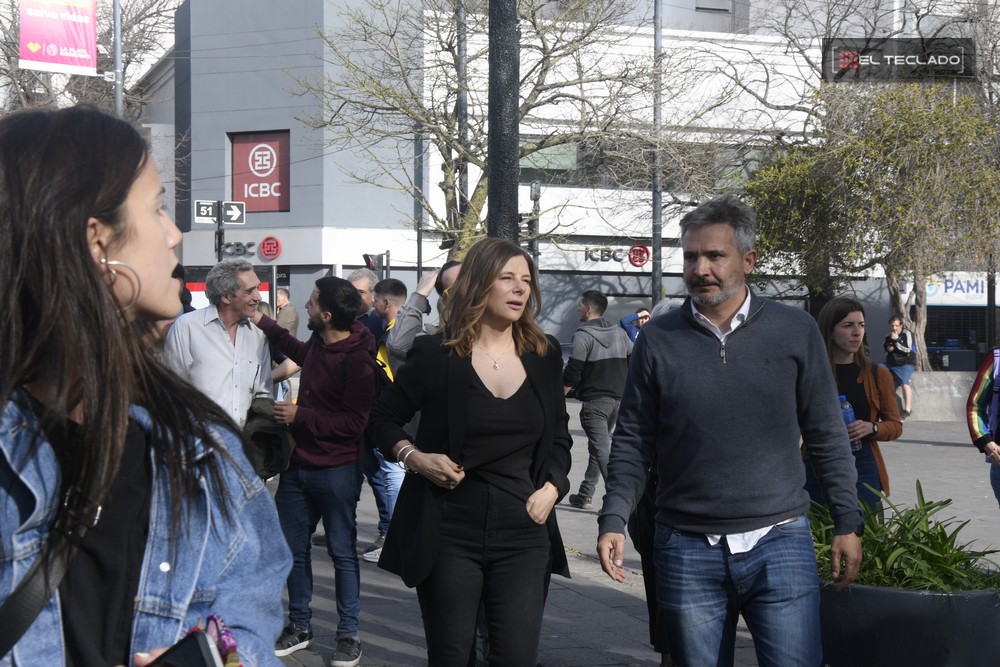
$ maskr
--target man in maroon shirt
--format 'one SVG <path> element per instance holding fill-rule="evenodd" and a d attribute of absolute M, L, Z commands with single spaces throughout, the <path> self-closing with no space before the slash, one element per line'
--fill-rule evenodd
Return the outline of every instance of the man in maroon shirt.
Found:
<path fill-rule="evenodd" d="M 362 436 L 376 388 L 373 368 L 374 336 L 356 318 L 362 299 L 351 283 L 336 277 L 319 278 L 306 306 L 311 337 L 305 342 L 300 341 L 275 321 L 258 313 L 254 320 L 277 348 L 302 367 L 297 404 L 277 401 L 274 412 L 277 422 L 288 424 L 297 444 L 288 469 L 281 474 L 275 500 L 282 529 L 293 555 L 293 567 L 287 579 L 289 603 L 288 623 L 276 645 L 275 654 L 282 657 L 307 646 L 312 638 L 311 621 L 312 574 L 310 537 L 321 518 L 325 527 L 327 550 L 335 566 L 336 603 L 338 612 L 337 647 L 330 665 L 337 667 L 353 667 L 360 663 L 361 649 L 358 633 L 360 602 L 360 576 L 356 545 L 356 509 L 362 482 Z"/>

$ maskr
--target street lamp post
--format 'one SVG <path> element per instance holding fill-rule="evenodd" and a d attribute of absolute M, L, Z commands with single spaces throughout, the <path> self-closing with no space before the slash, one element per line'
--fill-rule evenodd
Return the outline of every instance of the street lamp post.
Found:
<path fill-rule="evenodd" d="M 662 62 L 662 29 L 661 0 L 654 0 L 654 71 L 653 122 L 654 148 L 652 182 L 652 263 L 651 298 L 653 307 L 660 301 L 662 294 L 662 186 L 661 182 L 662 160 L 661 150 Z"/>
<path fill-rule="evenodd" d="M 519 122 L 519 45 L 517 4 L 515 0 L 489 0 L 489 75 L 488 110 L 488 161 L 489 165 L 488 200 L 488 235 L 517 242 L 519 221 L 518 194 Z"/>
<path fill-rule="evenodd" d="M 114 64 L 115 86 L 114 90 L 115 96 L 115 112 L 117 117 L 122 118 L 124 113 L 123 104 L 123 82 L 122 59 L 121 30 L 121 15 L 120 0 L 114 0 L 113 5 L 114 59 Z"/>

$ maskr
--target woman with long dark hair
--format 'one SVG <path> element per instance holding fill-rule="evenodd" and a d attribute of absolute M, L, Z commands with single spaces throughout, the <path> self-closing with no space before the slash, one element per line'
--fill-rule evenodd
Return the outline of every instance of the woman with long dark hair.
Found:
<path fill-rule="evenodd" d="M 88 107 L 19 112 L 0 119 L 0 276 L 7 295 L 0 333 L 0 605 L 24 597 L 24 580 L 48 582 L 37 611 L 15 615 L 32 623 L 17 640 L 5 623 L 0 635 L 13 640 L 12 664 L 96 665 L 147 664 L 154 655 L 212 616 L 228 624 L 244 665 L 277 664 L 272 647 L 282 625 L 281 592 L 290 562 L 270 496 L 244 456 L 235 424 L 210 400 L 165 368 L 141 341 L 153 322 L 179 314 L 181 282 L 172 276 L 181 235 L 163 207 L 163 188 L 145 142 L 130 124 Z"/>
<path fill-rule="evenodd" d="M 417 588 L 431 667 L 464 666 L 469 662 L 479 605 L 483 601 L 489 636 L 489 665 L 535 665 L 549 573 L 568 575 L 567 563 L 553 508 L 569 489 L 570 441 L 563 388 L 560 347 L 535 324 L 541 305 L 536 269 L 526 251 L 501 239 L 484 239 L 469 249 L 445 307 L 442 333 L 417 338 L 408 359 L 372 409 L 371 420 L 379 446 L 388 458 L 401 462 L 410 474 L 404 479 L 379 564 Z M 401 428 L 420 410 L 421 420 L 415 441 Z"/>
<path fill-rule="evenodd" d="M 872 363 L 864 349 L 865 315 L 863 305 L 853 298 L 837 297 L 830 300 L 821 310 L 817 319 L 819 328 L 827 347 L 829 360 L 835 376 L 839 393 L 844 396 L 853 408 L 855 420 L 847 426 L 858 474 L 857 486 L 859 499 L 877 512 L 881 506 L 881 499 L 869 486 L 888 495 L 890 490 L 887 470 L 877 442 L 896 440 L 902 433 L 902 425 L 895 397 L 892 376 L 884 367 Z M 819 484 L 807 459 L 806 464 L 806 489 L 814 501 L 823 502 Z"/>

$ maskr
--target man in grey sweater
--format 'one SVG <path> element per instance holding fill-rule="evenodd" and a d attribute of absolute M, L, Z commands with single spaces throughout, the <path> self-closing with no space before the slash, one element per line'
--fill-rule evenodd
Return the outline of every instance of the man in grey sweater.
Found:
<path fill-rule="evenodd" d="M 742 613 L 753 635 L 759 664 L 817 666 L 823 662 L 819 623 L 819 582 L 806 511 L 809 504 L 799 446 L 802 439 L 823 487 L 836 525 L 831 576 L 841 589 L 855 577 L 861 560 L 861 516 L 855 490 L 856 472 L 824 343 L 812 318 L 806 312 L 754 295 L 744 281 L 756 264 L 754 213 L 733 195 L 703 203 L 680 221 L 685 281 L 690 297 L 683 306 L 647 324 L 634 349 L 613 443 L 599 532 L 598 551 L 603 568 L 614 580 L 623 581 L 624 523 L 642 493 L 651 465 L 657 470 L 655 558 L 658 603 L 666 619 L 672 656 L 682 665 L 732 665 L 737 617 Z"/>
<path fill-rule="evenodd" d="M 569 504 L 580 509 L 590 509 L 598 478 L 606 479 L 611 437 L 627 375 L 628 362 L 633 346 L 628 334 L 618 326 L 607 321 L 603 317 L 608 305 L 608 298 L 597 290 L 588 290 L 582 293 L 578 306 L 578 314 L 581 325 L 573 335 L 571 353 L 563 374 L 564 388 L 567 394 L 572 390 L 581 402 L 580 422 L 588 438 L 588 465 L 577 494 L 570 494 L 567 499 Z"/>

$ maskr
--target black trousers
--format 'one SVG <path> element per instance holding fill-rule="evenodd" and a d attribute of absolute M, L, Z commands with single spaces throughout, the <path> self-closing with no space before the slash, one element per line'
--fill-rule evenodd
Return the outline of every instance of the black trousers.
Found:
<path fill-rule="evenodd" d="M 417 586 L 426 639 L 430 667 L 467 667 L 475 638 L 477 614 L 482 600 L 489 634 L 489 665 L 503 667 L 535 666 L 544 606 L 550 544 L 547 528 L 531 521 L 523 501 L 470 475 L 446 499 L 443 510 L 437 559 L 429 578 Z"/>

